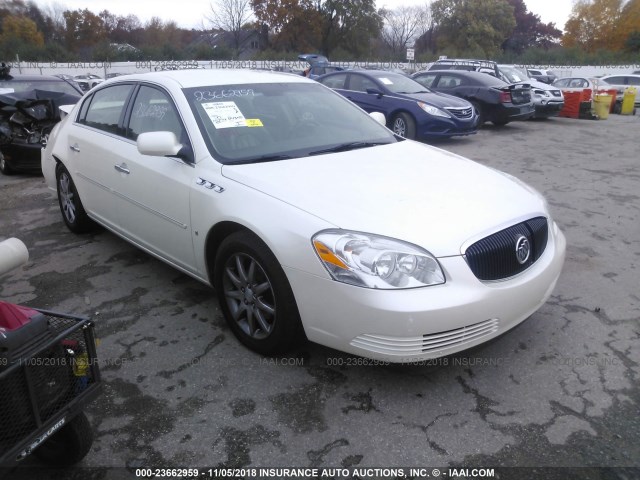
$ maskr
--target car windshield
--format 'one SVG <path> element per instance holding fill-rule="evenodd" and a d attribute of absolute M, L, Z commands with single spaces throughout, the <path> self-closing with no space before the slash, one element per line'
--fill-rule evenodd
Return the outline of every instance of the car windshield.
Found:
<path fill-rule="evenodd" d="M 530 80 L 530 78 L 526 71 L 517 67 L 507 66 L 500 66 L 500 72 L 506 77 L 509 82 L 516 83 L 525 81 Z"/>
<path fill-rule="evenodd" d="M 76 89 L 64 80 L 57 81 L 55 80 L 30 80 L 26 81 L 13 79 L 11 80 L 0 80 L 0 88 L 4 93 L 17 92 L 15 93 L 31 91 L 35 89 L 63 93 L 77 96 L 82 95 Z"/>
<path fill-rule="evenodd" d="M 391 143 L 398 141 L 390 131 L 352 103 L 320 84 L 314 83 L 266 83 L 262 84 L 207 86 L 184 89 L 184 93 L 191 107 L 212 156 L 224 164 L 248 163 L 281 160 Z"/>
<path fill-rule="evenodd" d="M 389 90 L 394 93 L 409 94 L 431 92 L 428 88 L 412 79 L 403 75 L 389 72 L 387 73 L 383 72 L 375 75 L 375 78 L 385 86 Z"/>

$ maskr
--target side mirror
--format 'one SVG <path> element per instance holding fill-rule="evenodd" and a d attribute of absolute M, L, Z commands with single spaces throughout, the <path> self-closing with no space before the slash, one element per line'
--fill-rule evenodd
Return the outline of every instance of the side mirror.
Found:
<path fill-rule="evenodd" d="M 177 157 L 188 163 L 193 163 L 193 155 L 191 149 L 188 145 L 184 145 L 178 142 L 176 135 L 172 132 L 166 131 L 158 131 L 154 132 L 148 132 L 140 134 L 137 139 L 137 148 L 139 152 L 144 155 L 157 156 L 168 156 Z"/>
<path fill-rule="evenodd" d="M 182 147 L 182 143 L 179 143 L 174 133 L 167 131 L 157 131 L 155 132 L 148 132 L 140 134 L 137 139 L 137 147 L 139 152 L 144 155 L 163 156 L 176 156 Z"/>
<path fill-rule="evenodd" d="M 367 88 L 366 91 L 367 94 L 377 95 L 378 98 L 380 98 L 383 96 L 383 92 L 375 88 Z"/>
<path fill-rule="evenodd" d="M 372 112 L 368 114 L 375 120 L 382 125 L 386 125 L 386 118 L 384 114 L 380 112 Z"/>

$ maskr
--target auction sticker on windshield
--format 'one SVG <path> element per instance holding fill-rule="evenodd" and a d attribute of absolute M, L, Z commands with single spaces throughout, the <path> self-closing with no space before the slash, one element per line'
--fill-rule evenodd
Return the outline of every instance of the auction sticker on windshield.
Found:
<path fill-rule="evenodd" d="M 202 106 L 216 129 L 239 127 L 247 127 L 247 122 L 243 114 L 234 102 L 230 101 L 231 102 L 216 102 L 202 103 Z"/>

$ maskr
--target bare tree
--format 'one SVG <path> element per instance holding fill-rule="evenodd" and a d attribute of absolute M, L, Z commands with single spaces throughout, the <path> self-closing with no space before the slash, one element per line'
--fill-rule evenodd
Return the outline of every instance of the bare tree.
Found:
<path fill-rule="evenodd" d="M 233 40 L 233 48 L 238 52 L 240 51 L 242 36 L 242 30 L 252 17 L 251 0 L 216 0 L 210 6 L 211 13 L 205 16 L 213 28 L 231 33 Z"/>
<path fill-rule="evenodd" d="M 418 6 L 402 6 L 392 10 L 381 10 L 385 25 L 382 32 L 382 40 L 394 55 L 401 55 L 405 49 L 413 44 L 415 40 L 425 33 L 430 29 L 432 24 L 430 7 L 426 5 L 422 7 Z"/>

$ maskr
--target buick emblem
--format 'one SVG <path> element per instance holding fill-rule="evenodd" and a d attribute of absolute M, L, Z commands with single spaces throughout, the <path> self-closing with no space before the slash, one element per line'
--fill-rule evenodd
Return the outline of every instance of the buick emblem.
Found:
<path fill-rule="evenodd" d="M 531 252 L 531 247 L 530 243 L 526 237 L 520 234 L 516 239 L 515 244 L 515 248 L 516 258 L 520 265 L 525 264 L 528 260 L 530 256 Z"/>

